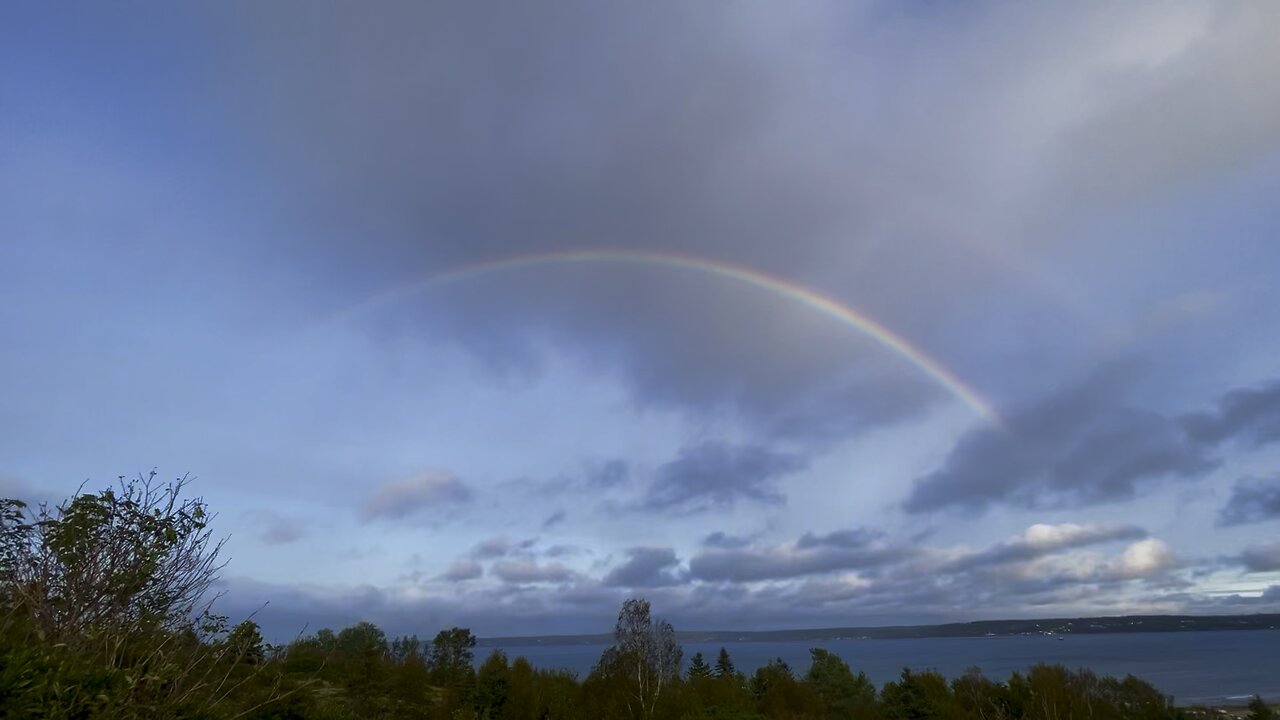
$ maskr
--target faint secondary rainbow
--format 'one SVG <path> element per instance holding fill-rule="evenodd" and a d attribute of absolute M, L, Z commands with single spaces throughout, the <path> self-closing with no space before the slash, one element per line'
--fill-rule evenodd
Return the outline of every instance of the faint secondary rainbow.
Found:
<path fill-rule="evenodd" d="M 519 269 L 580 263 L 635 264 L 697 272 L 741 282 L 784 299 L 804 305 L 870 337 L 912 364 L 989 422 L 1003 427 L 1001 417 L 981 396 L 938 361 L 874 319 L 826 295 L 798 284 L 746 267 L 677 254 L 611 250 L 582 250 L 518 256 L 466 265 L 432 274 L 373 296 L 346 308 L 330 318 L 330 322 L 346 321 L 381 306 L 392 304 L 417 294 L 434 285 L 489 273 Z"/>

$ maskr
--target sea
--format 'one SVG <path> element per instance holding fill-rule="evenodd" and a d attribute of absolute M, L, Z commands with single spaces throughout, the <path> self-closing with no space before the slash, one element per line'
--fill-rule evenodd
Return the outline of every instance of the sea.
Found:
<path fill-rule="evenodd" d="M 722 646 L 727 649 L 737 669 L 748 674 L 775 658 L 782 658 L 798 675 L 809 668 L 811 647 L 821 647 L 838 655 L 856 671 L 864 672 L 877 687 L 898 677 L 903 668 L 935 670 L 952 679 L 977 666 L 989 678 L 1002 681 L 1036 663 L 1061 664 L 1069 668 L 1089 668 L 1100 675 L 1134 675 L 1149 682 L 1182 705 L 1244 705 L 1254 693 L 1270 701 L 1280 701 L 1280 630 L 1246 630 L 1238 631 L 1167 632 L 900 639 L 835 639 L 823 641 L 796 641 L 684 643 L 685 664 L 698 651 L 713 665 Z M 585 677 L 607 646 L 598 644 L 553 645 L 549 644 L 511 645 L 501 647 L 511 659 L 523 655 L 536 668 L 565 669 Z M 477 664 L 494 648 L 477 648 Z"/>

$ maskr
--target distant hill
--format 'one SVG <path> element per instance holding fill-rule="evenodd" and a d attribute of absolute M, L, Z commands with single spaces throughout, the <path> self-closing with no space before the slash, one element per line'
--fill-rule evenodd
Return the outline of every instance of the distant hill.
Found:
<path fill-rule="evenodd" d="M 761 631 L 681 631 L 676 634 L 682 642 L 725 642 L 813 641 L 840 639 L 892 639 L 1034 635 L 1067 635 L 1148 632 L 1179 632 L 1270 629 L 1280 628 L 1280 614 L 1256 614 L 1251 615 L 1194 616 L 1188 615 L 1133 615 L 1129 616 L 980 621 L 937 625 L 854 627 Z M 612 644 L 611 634 L 591 634 L 480 638 L 478 644 L 483 647 L 501 646 Z"/>

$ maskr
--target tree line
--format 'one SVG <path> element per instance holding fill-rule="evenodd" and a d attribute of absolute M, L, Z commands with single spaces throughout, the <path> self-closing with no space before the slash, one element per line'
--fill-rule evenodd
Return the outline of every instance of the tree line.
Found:
<path fill-rule="evenodd" d="M 59 505 L 32 507 L 16 499 L 0 500 L 0 717 L 65 719 L 116 718 L 166 718 L 274 720 L 434 719 L 505 720 L 601 719 L 670 720 L 785 718 L 835 720 L 1184 720 L 1212 714 L 1202 709 L 1180 709 L 1150 684 L 1135 677 L 1100 677 L 1089 671 L 1040 664 L 999 682 L 975 669 L 951 681 L 936 672 L 904 669 L 899 678 L 879 688 L 833 653 L 814 647 L 809 667 L 801 673 L 779 658 L 747 674 L 737 669 L 727 648 L 712 660 L 697 653 L 686 661 L 671 624 L 652 616 L 650 603 L 637 597 L 621 605 L 611 645 L 583 679 L 568 671 L 534 668 L 527 659 L 496 650 L 476 664 L 476 638 L 467 628 L 445 628 L 428 641 L 413 635 L 391 638 L 375 625 L 364 621 L 338 631 L 323 629 L 280 646 L 266 644 L 252 619 L 233 625 L 213 611 L 208 592 L 222 566 L 209 528 L 210 514 L 201 498 L 184 498 L 185 479 L 157 484 L 154 473 L 97 493 L 82 493 Z M 1273 720 L 1272 710 L 1256 696 L 1247 711 L 1251 720 Z"/>

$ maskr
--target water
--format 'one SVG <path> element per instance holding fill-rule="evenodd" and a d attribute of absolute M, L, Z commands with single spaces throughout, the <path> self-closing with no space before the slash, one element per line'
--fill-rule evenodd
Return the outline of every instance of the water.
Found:
<path fill-rule="evenodd" d="M 1244 704 L 1255 692 L 1270 700 L 1280 699 L 1280 631 L 1271 630 L 1075 635 L 1060 640 L 1051 636 L 1013 636 L 1001 637 L 705 643 L 685 643 L 685 663 L 696 652 L 702 652 L 708 663 L 713 665 L 722 645 L 727 648 L 738 670 L 748 674 L 775 657 L 783 659 L 799 674 L 809 666 L 811 647 L 823 647 L 844 659 L 856 671 L 863 671 L 878 686 L 897 678 L 903 668 L 936 670 L 949 677 L 956 677 L 970 667 L 979 666 L 987 677 L 1002 681 L 1038 662 L 1061 664 L 1071 668 L 1088 667 L 1100 675 L 1134 675 L 1151 683 L 1181 705 L 1200 703 L 1211 705 Z M 566 669 L 585 677 L 604 650 L 605 645 L 531 645 L 503 647 L 511 658 L 523 655 L 536 667 Z M 478 648 L 478 663 L 492 648 Z"/>

